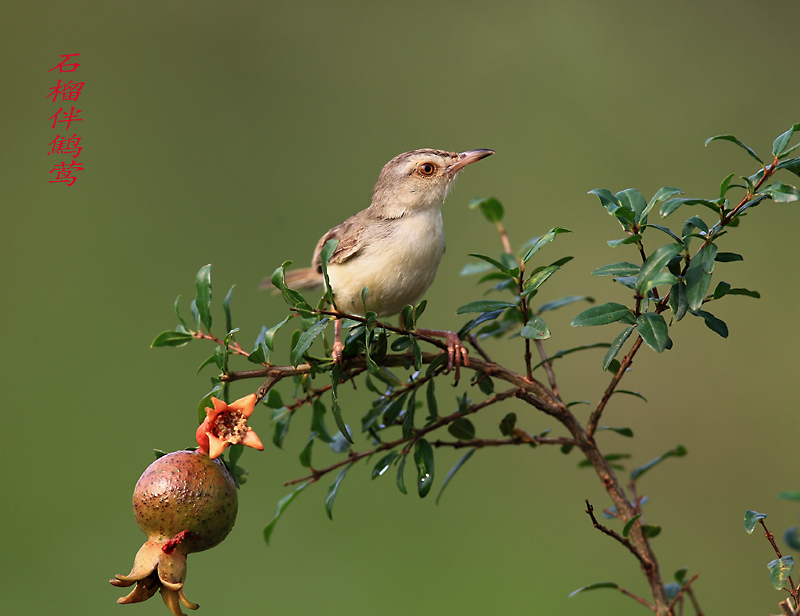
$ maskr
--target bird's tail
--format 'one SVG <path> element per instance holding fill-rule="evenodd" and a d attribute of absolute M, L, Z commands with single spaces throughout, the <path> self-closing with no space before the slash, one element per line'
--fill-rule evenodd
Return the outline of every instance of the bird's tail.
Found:
<path fill-rule="evenodd" d="M 299 290 L 310 290 L 321 289 L 324 284 L 324 279 L 322 274 L 316 268 L 311 267 L 307 268 L 297 269 L 287 271 L 285 278 L 288 287 Z M 271 278 L 264 278 L 260 285 L 260 289 L 267 289 L 272 288 Z M 277 293 L 277 288 L 272 290 Z"/>

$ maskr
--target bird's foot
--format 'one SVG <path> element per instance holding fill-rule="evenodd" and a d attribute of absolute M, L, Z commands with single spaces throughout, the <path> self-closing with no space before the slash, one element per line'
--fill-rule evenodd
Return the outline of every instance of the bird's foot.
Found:
<path fill-rule="evenodd" d="M 424 335 L 445 338 L 446 350 L 448 358 L 447 371 L 455 370 L 455 384 L 459 383 L 461 366 L 469 366 L 469 357 L 467 349 L 462 341 L 455 332 L 443 330 L 418 329 L 417 332 Z"/>
<path fill-rule="evenodd" d="M 332 348 L 332 359 L 334 364 L 341 365 L 343 361 L 344 344 L 341 340 L 341 320 L 337 319 L 334 326 L 334 340 Z"/>
<path fill-rule="evenodd" d="M 332 357 L 333 363 L 341 365 L 343 361 L 343 355 L 344 345 L 338 338 L 333 342 L 332 353 Z"/>

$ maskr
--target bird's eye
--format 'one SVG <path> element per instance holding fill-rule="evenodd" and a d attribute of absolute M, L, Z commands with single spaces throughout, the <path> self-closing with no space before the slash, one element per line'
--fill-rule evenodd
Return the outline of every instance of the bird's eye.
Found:
<path fill-rule="evenodd" d="M 430 176 L 434 174 L 436 170 L 436 165 L 430 162 L 425 162 L 419 165 L 418 170 L 419 174 L 423 176 Z"/>

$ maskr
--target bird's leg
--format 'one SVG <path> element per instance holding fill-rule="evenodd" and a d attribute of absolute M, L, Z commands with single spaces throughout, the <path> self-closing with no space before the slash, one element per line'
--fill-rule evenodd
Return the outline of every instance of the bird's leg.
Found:
<path fill-rule="evenodd" d="M 332 357 L 334 364 L 341 364 L 343 360 L 343 355 L 344 345 L 341 340 L 341 330 L 342 320 L 337 318 L 335 321 L 334 330 L 335 331 L 332 352 Z"/>
<path fill-rule="evenodd" d="M 444 338 L 446 343 L 448 358 L 448 370 L 456 369 L 456 383 L 458 380 L 461 366 L 469 366 L 469 358 L 467 350 L 463 343 L 456 333 L 451 331 L 427 329 L 418 328 L 416 331 L 420 334 L 435 337 Z"/>

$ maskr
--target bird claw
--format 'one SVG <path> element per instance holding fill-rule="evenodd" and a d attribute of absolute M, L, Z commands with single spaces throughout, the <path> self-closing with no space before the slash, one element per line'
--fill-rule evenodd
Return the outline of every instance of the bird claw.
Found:
<path fill-rule="evenodd" d="M 448 371 L 455 369 L 455 381 L 454 385 L 458 383 L 460 378 L 460 366 L 469 366 L 469 358 L 467 349 L 456 333 L 447 331 L 445 335 L 448 358 Z"/>
<path fill-rule="evenodd" d="M 334 342 L 332 348 L 332 360 L 334 364 L 342 365 L 343 360 L 343 356 L 344 344 L 337 338 Z"/>

